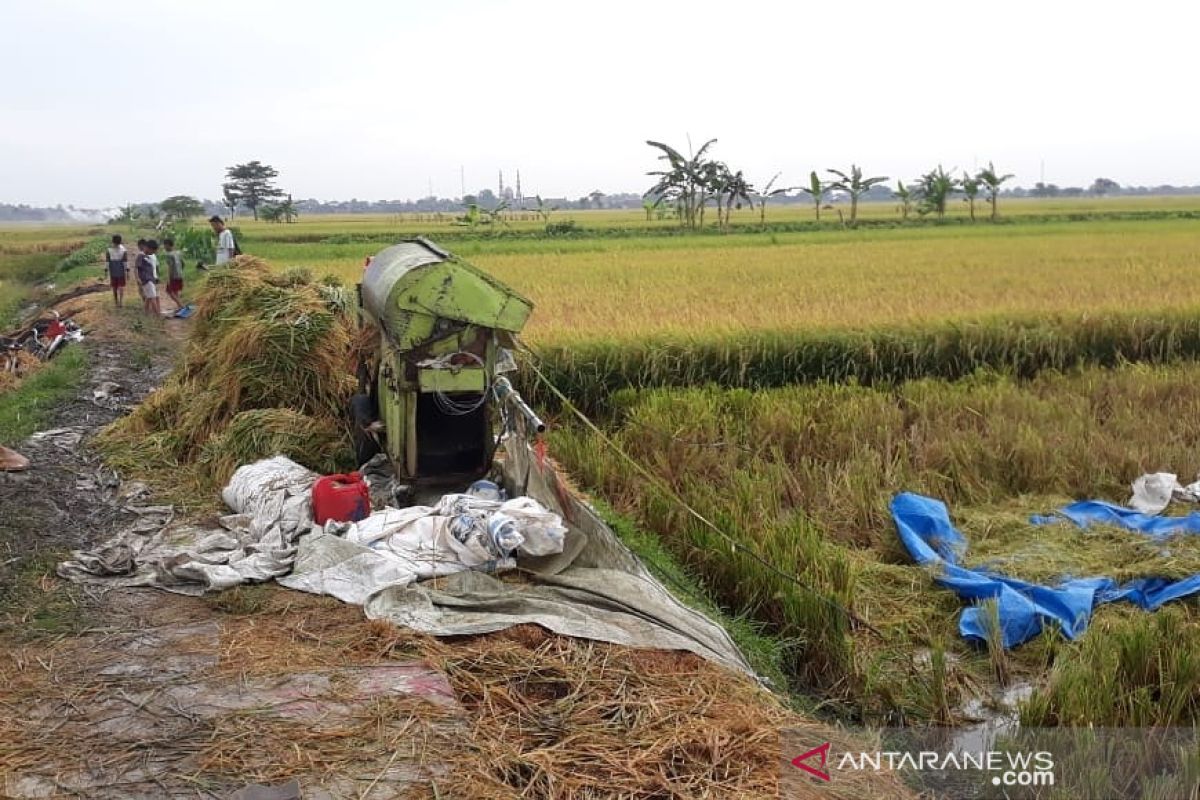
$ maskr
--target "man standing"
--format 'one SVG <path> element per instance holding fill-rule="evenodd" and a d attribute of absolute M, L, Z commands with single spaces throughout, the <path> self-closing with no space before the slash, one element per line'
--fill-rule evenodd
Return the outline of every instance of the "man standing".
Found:
<path fill-rule="evenodd" d="M 209 221 L 211 226 L 217 237 L 215 256 L 215 265 L 219 267 L 231 261 L 235 256 L 240 254 L 231 231 L 226 226 L 221 216 L 213 215 Z"/>

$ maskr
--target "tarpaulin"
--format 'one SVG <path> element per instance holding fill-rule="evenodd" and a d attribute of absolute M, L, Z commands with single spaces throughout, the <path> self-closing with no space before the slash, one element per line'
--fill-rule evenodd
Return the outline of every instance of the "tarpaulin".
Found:
<path fill-rule="evenodd" d="M 1165 603 L 1200 592 L 1200 574 L 1174 581 L 1162 578 L 1141 578 L 1119 585 L 1109 577 L 1066 578 L 1053 587 L 1030 583 L 991 571 L 965 568 L 959 564 L 967 549 L 967 540 L 952 524 L 944 502 L 908 492 L 894 497 L 890 508 L 902 543 L 916 562 L 933 570 L 935 581 L 955 591 L 960 598 L 972 601 L 997 600 L 999 626 L 1005 648 L 1013 647 L 1037 635 L 1047 622 L 1057 624 L 1064 636 L 1073 640 L 1086 629 L 1095 605 L 1124 600 L 1153 611 Z M 1112 524 L 1158 536 L 1181 532 L 1200 532 L 1200 513 L 1180 518 L 1151 517 L 1126 508 L 1096 501 L 1087 501 L 1069 505 L 1058 513 L 1082 527 L 1095 523 Z M 986 611 L 977 605 L 963 610 L 958 629 L 965 638 L 986 641 L 991 624 Z M 1054 517 L 1042 517 L 1037 520 L 1043 522 Z"/>
<path fill-rule="evenodd" d="M 1093 524 L 1111 525 L 1148 534 L 1157 537 L 1183 533 L 1200 533 L 1200 512 L 1193 512 L 1183 517 L 1164 517 L 1143 513 L 1137 510 L 1102 501 L 1090 500 L 1075 502 L 1060 509 L 1053 515 L 1033 515 L 1030 520 L 1035 524 L 1041 525 L 1058 523 L 1065 519 L 1084 529 Z"/>

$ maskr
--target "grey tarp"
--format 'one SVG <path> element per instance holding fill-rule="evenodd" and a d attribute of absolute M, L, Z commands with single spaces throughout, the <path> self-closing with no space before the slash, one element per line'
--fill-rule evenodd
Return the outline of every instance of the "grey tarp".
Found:
<path fill-rule="evenodd" d="M 434 635 L 461 635 L 495 631 L 523 623 L 538 624 L 559 634 L 648 648 L 687 650 L 735 670 L 752 672 L 726 631 L 705 615 L 679 602 L 618 539 L 596 513 L 564 485 L 551 462 L 541 459 L 521 436 L 508 436 L 503 455 L 504 480 L 512 495 L 529 495 L 560 516 L 568 528 L 562 554 L 518 559 L 522 581 L 504 580 L 476 571 L 461 571 L 416 584 L 383 561 L 378 552 L 314 527 L 306 534 L 292 517 L 306 498 L 286 473 L 275 481 L 285 496 L 266 511 L 267 524 L 254 518 L 247 527 L 244 516 L 227 520 L 232 531 L 214 531 L 184 526 L 168 526 L 126 551 L 124 544 L 145 534 L 122 534 L 92 553 L 74 553 L 75 559 L 60 566 L 59 573 L 74 580 L 115 585 L 149 585 L 187 594 L 224 588 L 242 581 L 276 578 L 283 586 L 335 596 L 362 606 L 369 617 L 389 620 Z M 113 569 L 94 556 L 111 553 L 115 543 L 133 558 Z M 257 570 L 238 570 L 243 561 Z"/>
<path fill-rule="evenodd" d="M 594 510 L 564 485 L 551 462 L 542 459 L 522 440 L 510 436 L 505 445 L 504 476 L 510 492 L 529 495 L 562 517 L 569 529 L 563 554 L 518 560 L 530 579 L 530 584 L 512 584 L 478 572 L 460 572 L 435 582 L 383 589 L 365 602 L 364 609 L 368 617 L 385 619 L 438 636 L 496 631 L 520 623 L 535 623 L 561 634 L 639 647 L 687 650 L 738 671 L 753 672 L 725 630 L 703 614 L 679 602 L 620 541 Z"/>

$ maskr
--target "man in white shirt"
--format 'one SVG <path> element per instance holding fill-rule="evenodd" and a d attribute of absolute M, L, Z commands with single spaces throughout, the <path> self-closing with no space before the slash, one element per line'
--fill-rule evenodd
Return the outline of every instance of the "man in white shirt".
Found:
<path fill-rule="evenodd" d="M 221 266 L 231 261 L 237 253 L 237 249 L 232 232 L 226 226 L 222 218 L 215 215 L 209 219 L 211 227 L 217 235 L 215 255 L 215 266 Z"/>

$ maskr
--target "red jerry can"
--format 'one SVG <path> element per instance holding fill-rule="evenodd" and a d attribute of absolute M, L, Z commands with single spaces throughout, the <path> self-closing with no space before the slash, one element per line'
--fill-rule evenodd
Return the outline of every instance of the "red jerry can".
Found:
<path fill-rule="evenodd" d="M 312 502 L 314 521 L 319 525 L 324 525 L 326 521 L 355 522 L 366 518 L 370 513 L 369 487 L 357 471 L 347 474 L 330 475 L 318 478 L 312 486 Z"/>

